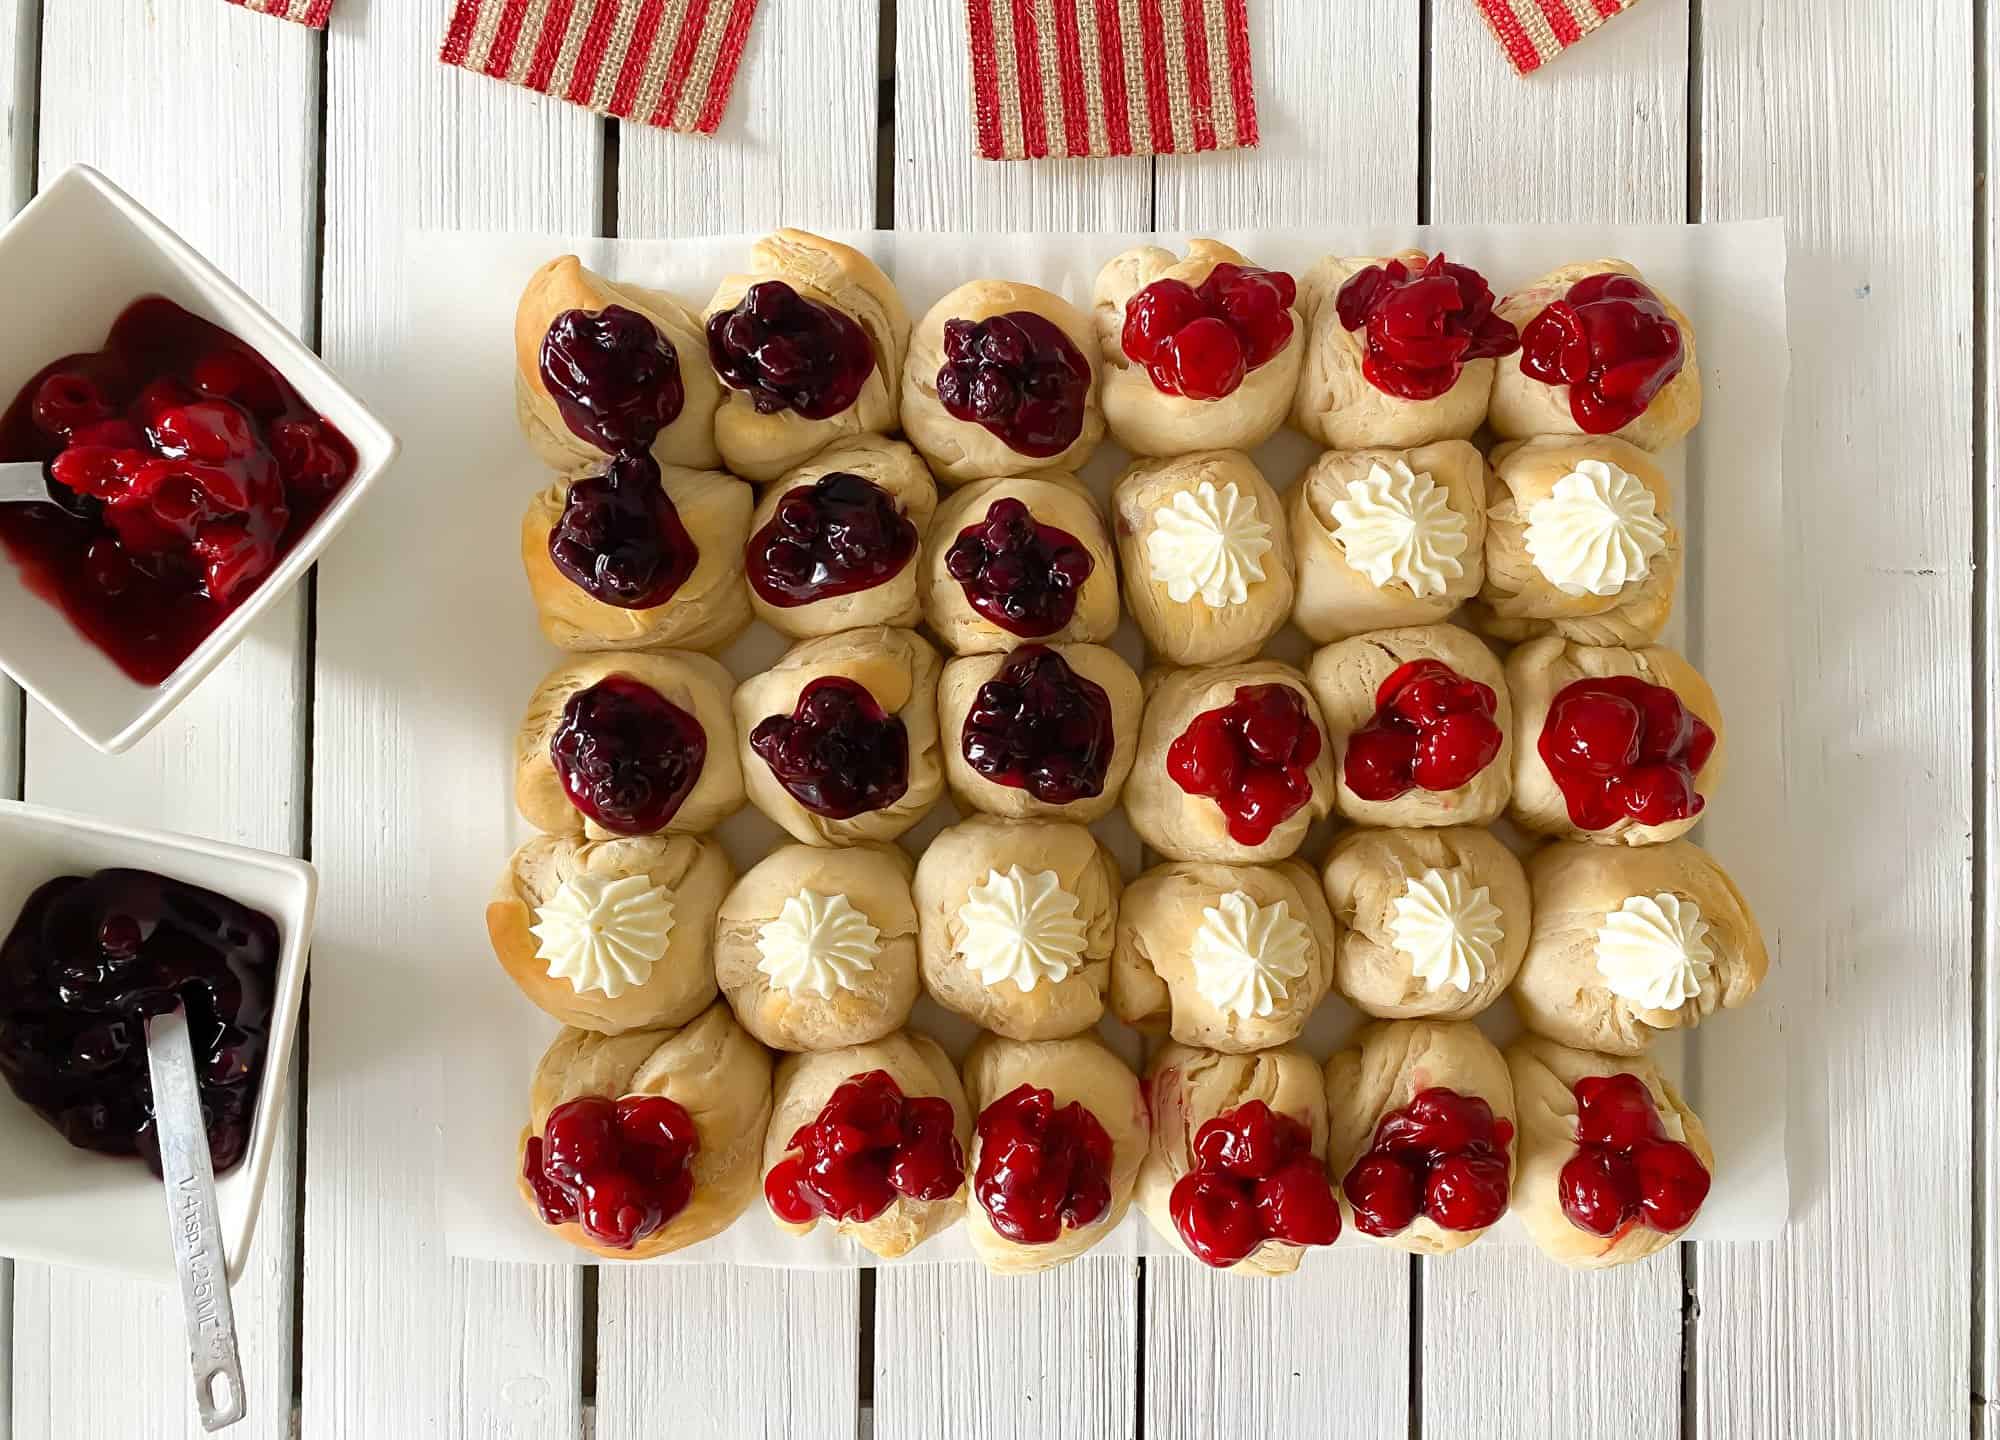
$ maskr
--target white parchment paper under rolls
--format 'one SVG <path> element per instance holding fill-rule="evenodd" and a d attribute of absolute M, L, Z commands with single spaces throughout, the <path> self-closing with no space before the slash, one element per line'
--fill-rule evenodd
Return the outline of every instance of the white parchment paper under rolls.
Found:
<path fill-rule="evenodd" d="M 437 1050 L 439 1203 L 450 1254 L 505 1260 L 583 1264 L 588 1258 L 550 1237 L 516 1192 L 516 1148 L 532 1069 L 557 1027 L 518 993 L 489 953 L 483 910 L 501 865 L 530 831 L 511 808 L 512 745 L 527 695 L 560 655 L 542 640 L 518 558 L 519 517 L 546 476 L 514 424 L 512 318 L 523 281 L 546 258 L 572 250 L 602 274 L 675 292 L 700 310 L 723 275 L 741 269 L 752 236 L 659 241 L 424 233 L 407 240 L 405 334 L 385 372 L 365 378 L 373 400 L 406 446 L 400 467 L 342 544 L 371 547 L 383 641 L 374 679 L 398 697 L 413 748 L 402 796 L 436 844 L 410 861 L 428 880 L 424 912 L 391 918 L 412 1002 L 429 1006 Z M 1690 1239 L 1747 1240 L 1775 1235 L 1788 1213 L 1786 1118 L 1791 1085 L 1780 1013 L 1787 980 L 1781 938 L 1792 897 L 1783 760 L 1790 684 L 1781 613 L 1792 600 L 1781 566 L 1784 490 L 1780 446 L 1787 374 L 1783 224 L 1766 221 L 1692 227 L 1424 227 L 1220 232 L 1256 262 L 1301 272 L 1322 255 L 1441 249 L 1481 270 L 1501 294 L 1564 262 L 1615 255 L 1633 262 L 1689 312 L 1698 331 L 1705 417 L 1686 445 L 1668 457 L 1688 546 L 1685 586 L 1668 642 L 1685 650 L 1714 684 L 1729 723 L 1730 773 L 1695 836 L 1726 865 L 1757 909 L 1774 952 L 1771 980 L 1748 1009 L 1717 1015 L 1690 1036 L 1662 1039 L 1655 1053 L 1704 1117 L 1717 1153 L 1717 1183 Z M 1115 252 L 1152 238 L 1175 247 L 1187 237 L 879 234 L 837 234 L 872 253 L 898 283 L 914 321 L 945 291 L 972 278 L 1023 279 L 1062 293 L 1087 310 L 1095 272 Z M 775 1230 L 759 1202 L 724 1235 L 656 1262 L 838 1267 L 882 1263 L 823 1228 L 802 1241 Z M 778 843 L 778 829 L 748 809 L 720 830 L 739 872 Z M 1253 457 L 1282 492 L 1314 456 L 1308 441 L 1286 430 Z M 1334 995 L 1314 1017 L 1304 1040 L 1317 1056 L 1329 1055 L 1360 1018 Z M 786 647 L 760 625 L 722 657 L 739 678 L 764 668 Z M 1135 1211 L 1099 1253 L 1171 1254 Z M 970 1029 L 924 1001 L 913 1020 L 962 1054 Z M 1097 828 L 1131 876 L 1144 858 L 1128 826 L 1117 816 Z M 956 1230 L 897 1263 L 976 1262 Z M 1101 496 L 1128 457 L 1108 440 L 1084 474 Z M 914 850 L 955 817 L 948 800 L 904 842 Z M 1503 1044 L 1518 1026 L 1504 999 L 1481 1022 Z M 1105 1035 L 1137 1064 L 1140 1037 L 1107 1019 Z M 1310 646 L 1288 630 L 1270 652 L 1298 663 Z M 1527 1243 L 1511 1217 L 1481 1243 Z M 1144 650 L 1128 620 L 1117 644 L 1138 665 Z M 1365 1242 L 1347 1233 L 1319 1267 Z M 1317 862 L 1326 839 L 1316 834 L 1302 853 Z"/>

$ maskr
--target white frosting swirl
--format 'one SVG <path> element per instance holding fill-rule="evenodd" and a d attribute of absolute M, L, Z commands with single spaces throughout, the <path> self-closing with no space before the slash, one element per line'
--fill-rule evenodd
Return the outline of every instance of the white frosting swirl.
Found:
<path fill-rule="evenodd" d="M 1345 497 L 1333 504 L 1334 534 L 1350 565 L 1379 587 L 1398 581 L 1419 598 L 1445 592 L 1449 582 L 1465 574 L 1460 558 L 1469 546 L 1468 520 L 1449 506 L 1447 493 L 1427 472 L 1415 473 L 1403 460 L 1373 464 L 1367 475 L 1349 482 Z"/>
<path fill-rule="evenodd" d="M 758 970 L 770 978 L 772 985 L 796 996 L 808 995 L 827 1000 L 840 990 L 857 992 L 880 952 L 878 929 L 841 894 L 827 895 L 804 889 L 783 903 L 778 917 L 762 926 L 757 937 Z"/>
<path fill-rule="evenodd" d="M 1192 490 L 1176 491 L 1168 505 L 1155 509 L 1145 548 L 1153 582 L 1166 585 L 1170 599 L 1184 604 L 1198 595 L 1210 607 L 1245 603 L 1250 584 L 1266 579 L 1261 557 L 1272 548 L 1271 526 L 1258 517 L 1255 496 L 1240 494 L 1233 481 L 1219 488 L 1204 479 Z"/>
<path fill-rule="evenodd" d="M 1469 886 L 1463 871 L 1430 869 L 1408 878 L 1405 893 L 1392 903 L 1388 925 L 1395 949 L 1410 961 L 1413 977 L 1424 982 L 1427 993 L 1450 985 L 1462 993 L 1485 980 L 1496 959 L 1496 947 L 1503 937 L 1501 914 L 1485 886 Z"/>
<path fill-rule="evenodd" d="M 1307 974 L 1312 939 L 1305 925 L 1289 913 L 1287 902 L 1261 907 L 1242 891 L 1223 894 L 1216 906 L 1206 907 L 1190 948 L 1197 991 L 1216 1008 L 1243 1018 L 1269 1016 L 1290 994 L 1289 983 Z"/>
<path fill-rule="evenodd" d="M 1636 475 L 1601 459 L 1586 459 L 1556 482 L 1551 493 L 1528 508 L 1524 543 L 1537 569 L 1565 595 L 1611 596 L 1648 575 L 1650 560 L 1665 549 L 1666 523 L 1657 515 L 1655 496 Z"/>
<path fill-rule="evenodd" d="M 1702 985 L 1712 977 L 1713 952 L 1707 941 L 1709 928 L 1695 902 L 1670 893 L 1631 896 L 1607 916 L 1597 934 L 1597 968 L 1612 994 L 1647 1009 L 1676 1010 L 1699 995 Z"/>
<path fill-rule="evenodd" d="M 568 980 L 576 994 L 595 991 L 612 1000 L 646 983 L 655 964 L 664 956 L 674 924 L 672 895 L 664 888 L 652 885 L 645 873 L 613 878 L 582 872 L 565 881 L 541 908 L 529 932 L 540 941 L 536 958 L 544 962 L 551 978 Z"/>
<path fill-rule="evenodd" d="M 1004 874 L 990 869 L 984 883 L 973 886 L 957 915 L 963 933 L 959 949 L 982 983 L 990 987 L 1011 980 L 1022 992 L 1030 992 L 1041 982 L 1060 983 L 1078 968 L 1086 945 L 1086 926 L 1078 915 L 1079 899 L 1062 888 L 1055 872 L 1027 872 L 1013 865 Z"/>

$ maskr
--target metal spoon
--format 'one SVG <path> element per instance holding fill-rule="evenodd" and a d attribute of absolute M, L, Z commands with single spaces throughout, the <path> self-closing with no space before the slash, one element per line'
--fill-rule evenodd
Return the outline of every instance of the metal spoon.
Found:
<path fill-rule="evenodd" d="M 148 1055 L 157 1135 L 168 1204 L 168 1217 L 182 1293 L 197 1408 L 205 1430 L 214 1432 L 245 1418 L 245 1396 L 210 1154 L 201 1111 L 197 1078 L 184 1008 L 148 1020 Z"/>
<path fill-rule="evenodd" d="M 0 503 L 36 501 L 45 503 L 50 498 L 44 478 L 44 465 L 38 461 L 0 463 Z"/>

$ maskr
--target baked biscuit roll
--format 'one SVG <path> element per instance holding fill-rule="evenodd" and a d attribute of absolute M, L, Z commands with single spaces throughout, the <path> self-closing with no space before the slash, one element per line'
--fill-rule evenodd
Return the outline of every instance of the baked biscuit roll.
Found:
<path fill-rule="evenodd" d="M 876 1040 L 905 1024 L 918 992 L 917 919 L 910 892 L 912 861 L 894 846 L 859 845 L 839 848 L 793 845 L 778 848 L 744 874 L 722 902 L 716 923 L 715 978 L 742 1025 L 764 1044 L 783 1051 L 827 1050 Z"/>
<path fill-rule="evenodd" d="M 608 1036 L 577 1029 L 563 1029 L 537 1065 L 530 1091 L 530 1118 L 520 1140 L 519 1188 L 527 1203 L 558 1237 L 605 1260 L 643 1260 L 684 1248 L 725 1230 L 754 1200 L 772 1105 L 771 1060 L 718 1002 L 682 1028 L 636 1030 Z"/>
<path fill-rule="evenodd" d="M 1167 1031 L 1179 1043 L 1227 1052 L 1245 1052 L 1291 1043 L 1328 991 L 1340 934 L 1309 869 L 1295 860 L 1266 866 L 1176 862 L 1156 867 L 1130 884 L 1121 901 L 1111 980 L 1112 1007 L 1121 1019 L 1147 1032 Z"/>
<path fill-rule="evenodd" d="M 589 270 L 572 254 L 548 261 L 531 276 L 518 303 L 515 324 L 517 418 L 530 445 L 549 468 L 566 474 L 598 467 L 618 454 L 645 453 L 661 466 L 711 471 L 721 463 L 714 436 L 714 418 L 722 388 L 709 364 L 701 320 L 685 302 L 665 292 L 611 282 Z"/>
<path fill-rule="evenodd" d="M 1174 859 L 1264 864 L 1296 853 L 1311 825 L 1326 815 L 1332 803 L 1333 759 L 1315 699 L 1297 670 L 1272 660 L 1150 673 L 1138 752 L 1124 795 L 1128 818 L 1142 839 L 1162 855 Z"/>
<path fill-rule="evenodd" d="M 832 446 L 768 486 L 750 521 L 745 563 L 751 605 L 757 618 L 790 638 L 806 638 L 871 625 L 913 626 L 921 619 L 920 552 L 936 506 L 936 487 L 923 463 L 907 444 L 866 434 Z"/>
<path fill-rule="evenodd" d="M 1648 453 L 1615 438 L 1543 436 L 1494 450 L 1484 583 L 1470 614 L 1475 626 L 1501 640 L 1518 641 L 1549 633 L 1591 644 L 1643 645 L 1656 640 L 1670 618 L 1682 562 L 1682 539 L 1671 521 L 1672 499 L 1666 475 Z"/>
<path fill-rule="evenodd" d="M 1334 975 L 1338 991 L 1365 1014 L 1381 1018 L 1469 1019 L 1488 1008 L 1513 983 L 1530 939 L 1530 889 L 1519 859 L 1488 831 L 1473 827 L 1353 829 L 1336 841 L 1324 868 L 1325 892 L 1341 934 Z"/>
<path fill-rule="evenodd" d="M 963 655 L 1007 650 L 1023 643 L 1101 642 L 1110 638 L 1118 624 L 1118 581 L 1113 549 L 1096 502 L 1073 476 L 1052 472 L 1042 476 L 988 479 L 969 484 L 948 497 L 937 511 L 925 550 L 924 611 L 931 630 L 951 651 Z"/>
<path fill-rule="evenodd" d="M 1526 870 L 1533 897 L 1534 921 L 1527 950 L 1511 994 L 1526 1025 L 1563 1043 L 1614 1054 L 1638 1054 L 1662 1031 L 1693 1028 L 1718 1010 L 1744 1005 L 1760 986 L 1769 967 L 1766 946 L 1751 908 L 1723 869 L 1704 851 L 1684 840 L 1630 849 L 1566 842 L 1548 845 L 1528 859 Z"/>
<path fill-rule="evenodd" d="M 1112 812 L 1136 756 L 1143 702 L 1140 678 L 1111 648 L 1084 644 L 1049 646 L 1031 643 L 1003 653 L 962 656 L 945 663 L 939 685 L 938 704 L 946 779 L 959 808 L 1011 818 L 1045 818 L 1087 824 Z"/>
<path fill-rule="evenodd" d="M 1293 619 L 1310 638 L 1322 644 L 1372 630 L 1440 622 L 1478 592 L 1485 567 L 1486 503 L 1485 463 L 1471 444 L 1454 438 L 1412 448 L 1325 452 L 1304 473 L 1288 495 L 1286 508 L 1298 579 Z"/>
<path fill-rule="evenodd" d="M 1255 1276 L 1287 1276 L 1296 1270 L 1307 1249 L 1333 1244 L 1341 1227 L 1340 1207 L 1323 1168 L 1328 1136 L 1325 1096 L 1318 1068 L 1305 1053 L 1287 1047 L 1230 1055 L 1171 1043 L 1161 1048 L 1148 1066 L 1146 1084 L 1153 1124 L 1150 1146 L 1135 1189 L 1136 1202 L 1160 1236 L 1181 1251 L 1214 1268 Z"/>
<path fill-rule="evenodd" d="M 705 325 L 709 358 L 725 389 L 714 420 L 717 446 L 729 471 L 758 483 L 775 479 L 837 441 L 866 433 L 891 434 L 898 428 L 897 386 L 911 330 L 907 313 L 893 285 L 871 259 L 852 248 L 797 229 L 781 229 L 752 246 L 748 273 L 726 277 L 709 303 Z"/>
<path fill-rule="evenodd" d="M 1296 428 L 1330 449 L 1348 451 L 1374 447 L 1401 449 L 1472 435 L 1484 420 L 1497 357 L 1511 352 L 1519 343 L 1514 326 L 1495 313 L 1491 289 L 1476 269 L 1408 250 L 1390 257 L 1324 258 L 1300 280 L 1298 307 L 1307 325 L 1306 353 L 1291 417 Z"/>
<path fill-rule="evenodd" d="M 1658 645 L 1637 650 L 1579 645 L 1553 636 L 1522 644 L 1509 655 L 1504 668 L 1515 711 L 1514 779 L 1509 818 L 1524 828 L 1560 838 L 1632 847 L 1678 839 L 1693 827 L 1723 777 L 1726 755 L 1720 706 L 1704 678 L 1679 653 Z"/>
<path fill-rule="evenodd" d="M 749 486 L 718 472 L 659 466 L 648 454 L 631 454 L 554 482 L 531 498 L 521 526 L 521 556 L 543 634 L 556 646 L 573 652 L 670 648 L 710 651 L 723 649 L 748 626 L 752 610 L 744 584 L 744 548 L 755 498 Z"/>
<path fill-rule="evenodd" d="M 917 863 L 913 891 L 919 922 L 921 971 L 925 988 L 934 1001 L 992 1032 L 1022 1041 L 1061 1038 L 1086 1031 L 1099 1020 L 1109 977 L 1122 881 L 1115 861 L 1084 827 L 1045 821 L 1009 821 L 977 815 L 938 833 Z"/>
<path fill-rule="evenodd" d="M 968 1171 L 967 1233 L 977 1258 L 994 1274 L 1034 1273 L 1063 1264 L 1088 1251 L 1123 1220 L 1148 1143 L 1150 1124 L 1143 1092 L 1131 1068 L 1092 1033 L 1069 1038 L 1028 1043 L 985 1034 L 973 1047 L 963 1066 L 967 1100 L 975 1119 Z"/>
<path fill-rule="evenodd" d="M 1612 435 L 1653 453 L 1681 441 L 1700 419 L 1701 389 L 1693 326 L 1679 307 L 1647 283 L 1636 268 L 1622 260 L 1608 259 L 1566 264 L 1502 299 L 1497 314 L 1520 330 L 1521 348 L 1501 358 L 1493 376 L 1490 413 L 1492 431 L 1505 439 L 1566 435 Z"/>
<path fill-rule="evenodd" d="M 895 839 L 925 816 L 943 788 L 935 705 L 939 664 L 936 652 L 915 631 L 868 627 L 799 642 L 768 670 L 739 684 L 734 699 L 747 792 L 753 804 L 800 842 L 829 846 Z"/>
<path fill-rule="evenodd" d="M 1120 476 L 1111 497 L 1125 602 L 1155 655 L 1174 664 L 1196 665 L 1249 659 L 1284 623 L 1292 609 L 1294 580 L 1285 513 L 1275 492 L 1247 456 L 1233 451 L 1205 451 L 1170 459 L 1135 462 Z"/>
<path fill-rule="evenodd" d="M 1507 1051 L 1520 1125 L 1517 1172 L 1510 1204 L 1535 1242 L 1549 1258 L 1576 1268 L 1597 1269 L 1631 1263 L 1670 1247 L 1694 1221 L 1710 1191 L 1716 1161 L 1702 1122 L 1652 1061 L 1642 1056 L 1620 1057 L 1568 1048 L 1547 1039 L 1527 1035 Z"/>
<path fill-rule="evenodd" d="M 899 1030 L 868 1044 L 786 1057 L 777 1066 L 772 1117 L 764 1150 L 764 1195 L 775 1224 L 792 1234 L 808 1234 L 824 1219 L 840 1234 L 885 1259 L 899 1258 L 958 1221 L 964 1212 L 964 1184 L 972 1134 L 970 1113 L 958 1073 L 934 1039 L 913 1030 Z"/>
<path fill-rule="evenodd" d="M 1506 1213 L 1515 1133 L 1513 1090 L 1504 1059 L 1474 1024 L 1464 1021 L 1395 1020 L 1369 1024 L 1326 1064 L 1330 1171 L 1339 1185 L 1343 1209 L 1356 1230 L 1383 1245 L 1422 1254 L 1445 1254 L 1471 1244 Z"/>
<path fill-rule="evenodd" d="M 1438 624 L 1372 632 L 1327 646 L 1316 652 L 1307 671 L 1334 754 L 1334 806 L 1342 816 L 1358 824 L 1406 827 L 1489 823 L 1505 810 L 1512 784 L 1513 710 L 1502 665 L 1476 636 L 1451 624 Z"/>
<path fill-rule="evenodd" d="M 1089 460 L 1104 432 L 1095 341 L 1087 318 L 1063 297 L 1028 284 L 975 279 L 942 297 L 916 326 L 902 373 L 902 411 L 905 430 L 942 482 L 951 486 L 982 478 L 1079 469 Z"/>
<path fill-rule="evenodd" d="M 728 698 L 733 677 L 712 657 L 682 652 L 578 657 L 552 670 L 533 694 L 517 737 L 515 794 L 520 814 L 544 833 L 599 839 L 670 833 L 703 833 L 742 807 L 744 782 Z"/>
<path fill-rule="evenodd" d="M 604 1033 L 684 1025 L 713 1001 L 717 989 L 710 948 L 718 909 L 734 875 L 720 844 L 682 834 L 596 841 L 543 834 L 515 851 L 485 911 L 489 937 L 502 967 L 534 1004 L 568 1026 Z"/>
<path fill-rule="evenodd" d="M 1095 282 L 1093 316 L 1104 367 L 1104 411 L 1114 439 L 1137 456 L 1170 456 L 1200 450 L 1251 450 L 1262 444 L 1282 425 L 1292 401 L 1304 353 L 1305 325 L 1295 306 L 1297 287 L 1291 274 L 1260 268 L 1227 244 L 1195 238 L 1183 259 L 1155 244 L 1131 248 L 1106 263 Z"/>

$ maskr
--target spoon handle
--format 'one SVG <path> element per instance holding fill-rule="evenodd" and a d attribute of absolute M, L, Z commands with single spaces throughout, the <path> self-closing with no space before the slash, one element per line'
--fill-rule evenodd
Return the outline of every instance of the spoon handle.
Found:
<path fill-rule="evenodd" d="M 205 1430 L 213 1432 L 245 1418 L 245 1396 L 210 1154 L 201 1112 L 198 1086 L 185 1011 L 179 1008 L 148 1021 L 148 1060 L 172 1241 L 183 1298 L 196 1403 Z"/>

